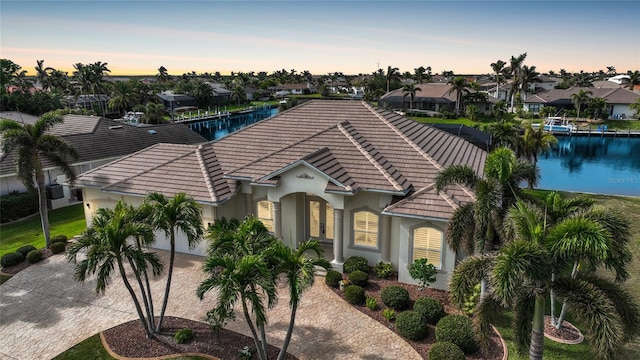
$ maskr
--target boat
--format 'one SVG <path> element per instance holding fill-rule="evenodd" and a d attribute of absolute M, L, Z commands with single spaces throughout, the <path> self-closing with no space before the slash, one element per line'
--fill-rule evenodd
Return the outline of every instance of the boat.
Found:
<path fill-rule="evenodd" d="M 561 117 L 546 117 L 543 127 L 545 131 L 553 132 L 566 133 L 570 133 L 576 131 L 577 127 Z M 537 129 L 542 125 L 540 124 L 532 124 L 532 127 Z"/>

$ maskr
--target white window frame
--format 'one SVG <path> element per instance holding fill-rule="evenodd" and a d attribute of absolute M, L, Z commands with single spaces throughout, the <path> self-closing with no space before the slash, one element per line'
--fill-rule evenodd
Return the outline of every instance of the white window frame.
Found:
<path fill-rule="evenodd" d="M 415 241 L 415 232 L 421 229 L 426 229 L 436 231 L 440 233 L 440 249 L 439 264 L 432 263 L 440 271 L 443 267 L 444 262 L 444 258 L 443 254 L 445 249 L 444 238 L 444 231 L 437 227 L 433 226 L 429 224 L 421 224 L 411 228 L 410 235 L 411 236 L 410 261 L 412 262 L 416 260 L 415 255 L 415 248 L 416 250 Z M 435 252 L 435 250 L 428 248 L 423 249 L 428 252 L 430 251 Z"/>

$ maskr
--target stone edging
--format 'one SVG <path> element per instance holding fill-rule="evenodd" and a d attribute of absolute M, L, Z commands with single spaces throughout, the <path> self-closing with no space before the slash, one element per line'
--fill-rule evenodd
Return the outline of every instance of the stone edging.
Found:
<path fill-rule="evenodd" d="M 569 324 L 572 327 L 578 332 L 579 336 L 579 338 L 575 340 L 569 340 L 557 338 L 551 335 L 549 335 L 545 331 L 544 336 L 549 339 L 556 342 L 565 344 L 574 345 L 581 343 L 584 339 L 584 336 L 581 331 L 574 326 L 574 325 L 569 323 L 565 321 L 565 323 Z M 547 320 L 548 316 L 545 316 L 545 321 Z"/>
<path fill-rule="evenodd" d="M 201 357 L 212 360 L 220 360 L 219 358 L 211 356 L 206 354 L 196 353 L 179 353 L 157 357 L 149 358 L 140 358 L 138 357 L 134 358 L 124 357 L 119 355 L 112 351 L 112 350 L 109 346 L 104 337 L 103 332 L 99 332 L 100 339 L 103 346 L 109 354 L 111 356 L 119 360 L 146 360 L 167 359 L 171 359 L 180 357 L 195 356 Z"/>
<path fill-rule="evenodd" d="M 498 330 L 495 326 L 491 325 L 491 327 L 496 334 L 497 334 L 503 349 L 503 355 L 502 360 L 507 360 L 508 356 L 508 349 L 504 340 L 502 336 Z"/>
<path fill-rule="evenodd" d="M 0 268 L 0 275 L 10 277 L 14 276 L 16 274 L 11 274 L 3 272 Z"/>

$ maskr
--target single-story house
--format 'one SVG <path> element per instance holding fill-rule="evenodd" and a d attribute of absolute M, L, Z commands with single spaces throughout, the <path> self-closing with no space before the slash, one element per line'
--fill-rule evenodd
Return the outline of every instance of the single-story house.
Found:
<path fill-rule="evenodd" d="M 415 259 L 426 258 L 438 269 L 437 281 L 431 286 L 444 290 L 460 256 L 447 247 L 445 236 L 448 221 L 459 206 L 475 200 L 473 192 L 461 186 L 451 186 L 439 193 L 434 190 L 434 179 L 442 169 L 455 164 L 468 165 L 482 176 L 487 152 L 459 137 L 360 101 L 346 100 L 311 100 L 275 116 L 247 127 L 218 140 L 198 145 L 157 144 L 82 174 L 76 182 L 82 188 L 86 219 L 89 224 L 96 209 L 113 206 L 119 199 L 137 206 L 150 191 L 157 191 L 169 196 L 185 191 L 203 206 L 204 226 L 224 217 L 241 219 L 248 214 L 255 214 L 272 233 L 287 244 L 313 238 L 319 240 L 329 249 L 333 267 L 342 271 L 344 260 L 351 256 L 364 256 L 372 266 L 380 262 L 391 263 L 398 272 L 400 281 L 413 283 L 406 266 Z M 178 251 L 207 255 L 205 242 L 190 251 L 182 234 L 176 241 Z M 164 236 L 159 236 L 155 246 L 162 249 L 170 247 Z"/>
<path fill-rule="evenodd" d="M 381 106 L 396 110 L 405 110 L 410 108 L 417 110 L 440 112 L 446 111 L 451 112 L 455 112 L 456 108 L 456 99 L 457 95 L 456 91 L 450 92 L 452 85 L 445 83 L 424 83 L 415 85 L 421 91 L 416 91 L 414 99 L 410 103 L 410 95 L 404 92 L 402 88 L 391 91 L 380 98 L 379 102 Z M 491 113 L 492 106 L 495 101 L 493 97 L 489 97 L 487 102 L 473 104 L 477 107 L 481 114 Z"/>
<path fill-rule="evenodd" d="M 609 119 L 630 119 L 635 118 L 636 111 L 629 106 L 634 103 L 640 98 L 640 94 L 624 88 L 570 88 L 568 89 L 555 89 L 536 94 L 526 99 L 523 104 L 523 108 L 527 111 L 537 114 L 542 107 L 549 106 L 556 107 L 559 111 L 563 109 L 574 109 L 575 107 L 570 96 L 577 93 L 581 90 L 592 92 L 588 97 L 595 98 L 601 98 L 605 100 L 607 105 L 607 112 L 609 115 Z"/>
<path fill-rule="evenodd" d="M 107 163 L 158 143 L 195 144 L 206 142 L 206 140 L 183 124 L 171 124 L 144 126 L 136 126 L 96 116 L 65 115 L 63 123 L 55 125 L 50 132 L 75 147 L 79 155 L 78 159 L 68 159 L 77 175 Z M 64 184 L 67 180 L 60 170 L 48 161 L 44 161 L 45 182 L 49 190 L 49 206 L 53 209 L 65 206 L 82 200 L 81 191 Z M 11 152 L 0 157 L 0 196 L 15 191 L 22 192 L 26 190 L 24 186 L 16 176 L 15 153 Z"/>
<path fill-rule="evenodd" d="M 166 91 L 155 95 L 161 100 L 163 105 L 169 113 L 173 119 L 175 113 L 186 111 L 198 110 L 198 104 L 197 99 L 191 96 L 183 94 L 176 94 L 170 91 Z"/>

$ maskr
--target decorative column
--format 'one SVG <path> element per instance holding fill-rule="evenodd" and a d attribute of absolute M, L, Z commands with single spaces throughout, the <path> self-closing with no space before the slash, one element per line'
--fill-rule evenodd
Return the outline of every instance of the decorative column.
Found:
<path fill-rule="evenodd" d="M 281 218 L 281 203 L 279 202 L 273 202 L 274 210 L 274 235 L 278 238 L 282 239 Z"/>
<path fill-rule="evenodd" d="M 391 216 L 386 215 L 382 215 L 382 224 L 381 238 L 382 236 L 381 243 L 381 261 L 385 263 L 391 263 L 390 259 L 391 227 Z"/>
<path fill-rule="evenodd" d="M 255 214 L 256 211 L 255 210 L 253 206 L 253 197 L 251 193 L 246 193 L 244 194 L 245 206 L 245 215 L 251 214 Z"/>
<path fill-rule="evenodd" d="M 342 265 L 344 261 L 343 256 L 343 209 L 334 209 L 334 233 L 333 246 L 334 258 L 332 263 Z"/>

